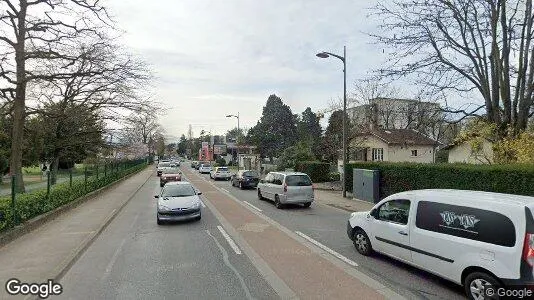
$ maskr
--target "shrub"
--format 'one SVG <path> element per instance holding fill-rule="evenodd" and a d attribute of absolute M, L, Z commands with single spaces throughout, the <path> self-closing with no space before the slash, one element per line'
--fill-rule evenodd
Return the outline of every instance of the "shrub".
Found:
<path fill-rule="evenodd" d="M 302 162 L 297 162 L 295 169 L 298 172 L 302 172 L 308 174 L 313 182 L 323 182 L 330 181 L 330 164 L 321 162 L 313 161 L 306 161 Z"/>
<path fill-rule="evenodd" d="M 346 177 L 345 185 L 347 190 L 352 192 L 353 168 L 370 169 L 379 170 L 380 199 L 402 191 L 424 189 L 451 189 L 474 190 L 513 194 L 534 196 L 534 166 L 530 165 L 481 165 L 459 164 L 424 164 L 402 163 L 381 163 L 363 162 L 348 164 L 345 169 Z"/>
<path fill-rule="evenodd" d="M 215 166 L 217 167 L 221 167 L 226 166 L 226 162 L 224 158 L 220 157 L 218 158 L 217 158 L 215 162 L 216 162 Z"/>
<path fill-rule="evenodd" d="M 113 169 L 113 172 L 108 172 L 106 177 L 102 172 L 98 179 L 94 176 L 88 178 L 86 187 L 84 179 L 73 181 L 72 187 L 69 186 L 69 182 L 66 182 L 52 186 L 49 197 L 48 198 L 46 188 L 33 192 L 16 195 L 16 209 L 18 221 L 23 222 L 30 219 L 73 201 L 91 192 L 99 189 L 116 181 L 121 178 L 138 171 L 144 169 L 146 165 L 145 160 L 132 161 L 122 162 L 121 167 Z M 3 217 L 0 221 L 0 232 L 13 226 L 12 220 L 13 212 L 11 206 L 11 196 L 0 197 L 0 213 Z"/>

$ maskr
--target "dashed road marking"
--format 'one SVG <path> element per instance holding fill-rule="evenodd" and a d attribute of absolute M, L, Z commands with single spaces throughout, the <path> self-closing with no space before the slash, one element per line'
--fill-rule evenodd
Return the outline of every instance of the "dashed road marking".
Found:
<path fill-rule="evenodd" d="M 235 253 L 239 255 L 242 254 L 241 250 L 239 249 L 237 245 L 232 239 L 221 226 L 218 225 L 217 227 L 223 236 L 227 241 L 230 246 L 234 251 Z"/>
<path fill-rule="evenodd" d="M 354 267 L 357 267 L 358 265 L 357 263 L 353 261 L 333 250 L 324 245 L 299 231 L 295 231 L 296 234 L 302 237 L 320 248 L 325 251 L 336 257 L 342 261 Z"/>
<path fill-rule="evenodd" d="M 220 189 L 227 193 L 231 193 L 229 191 L 223 188 Z"/>
<path fill-rule="evenodd" d="M 261 212 L 263 211 L 259 208 L 246 201 L 244 201 L 244 203 L 251 207 L 260 212 Z"/>

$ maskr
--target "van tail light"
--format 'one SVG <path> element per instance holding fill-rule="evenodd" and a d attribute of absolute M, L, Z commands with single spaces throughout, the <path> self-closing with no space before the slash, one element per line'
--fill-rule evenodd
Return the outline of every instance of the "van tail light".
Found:
<path fill-rule="evenodd" d="M 534 234 L 530 233 L 526 233 L 525 236 L 523 252 L 523 258 L 529 265 L 534 267 Z"/>
<path fill-rule="evenodd" d="M 283 189 L 284 187 L 284 193 L 288 192 L 287 191 L 287 184 L 284 184 Z"/>

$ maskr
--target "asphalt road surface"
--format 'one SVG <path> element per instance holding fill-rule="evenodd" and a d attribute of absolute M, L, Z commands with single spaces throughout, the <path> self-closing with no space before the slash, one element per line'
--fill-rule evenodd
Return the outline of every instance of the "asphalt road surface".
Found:
<path fill-rule="evenodd" d="M 195 176 L 200 176 L 210 180 L 213 184 L 241 201 L 247 202 L 260 210 L 265 215 L 278 222 L 292 231 L 298 231 L 303 233 L 324 245 L 357 263 L 359 270 L 409 299 L 466 299 L 463 288 L 453 283 L 429 273 L 402 263 L 383 255 L 377 254 L 371 257 L 362 256 L 356 251 L 352 243 L 348 238 L 346 232 L 346 226 L 350 213 L 330 206 L 315 203 L 309 208 L 293 205 L 281 210 L 277 209 L 270 200 L 262 201 L 258 199 L 256 189 L 241 190 L 237 187 L 232 187 L 230 181 L 215 181 L 209 178 L 209 174 L 200 174 L 196 171 Z"/>
<path fill-rule="evenodd" d="M 202 220 L 169 224 L 158 226 L 156 222 L 156 201 L 153 196 L 159 192 L 159 180 L 155 175 L 140 190 L 115 219 L 65 275 L 60 281 L 64 288 L 64 293 L 56 299 L 277 299 L 277 295 L 244 254 L 236 254 L 217 227 L 220 224 L 208 208 L 203 208 Z"/>

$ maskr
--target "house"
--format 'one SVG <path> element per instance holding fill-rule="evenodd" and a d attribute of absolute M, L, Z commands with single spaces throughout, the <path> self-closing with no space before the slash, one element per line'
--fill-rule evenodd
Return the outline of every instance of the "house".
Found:
<path fill-rule="evenodd" d="M 448 163 L 458 163 L 481 164 L 489 164 L 493 163 L 494 152 L 493 151 L 493 144 L 490 140 L 483 139 L 475 149 L 468 141 L 460 141 L 446 146 L 442 150 L 448 150 Z"/>
<path fill-rule="evenodd" d="M 351 144 L 351 150 L 349 154 L 349 161 L 377 161 L 400 162 L 429 163 L 435 162 L 435 152 L 440 143 L 412 129 L 388 129 L 372 128 L 358 134 L 353 140 Z"/>

